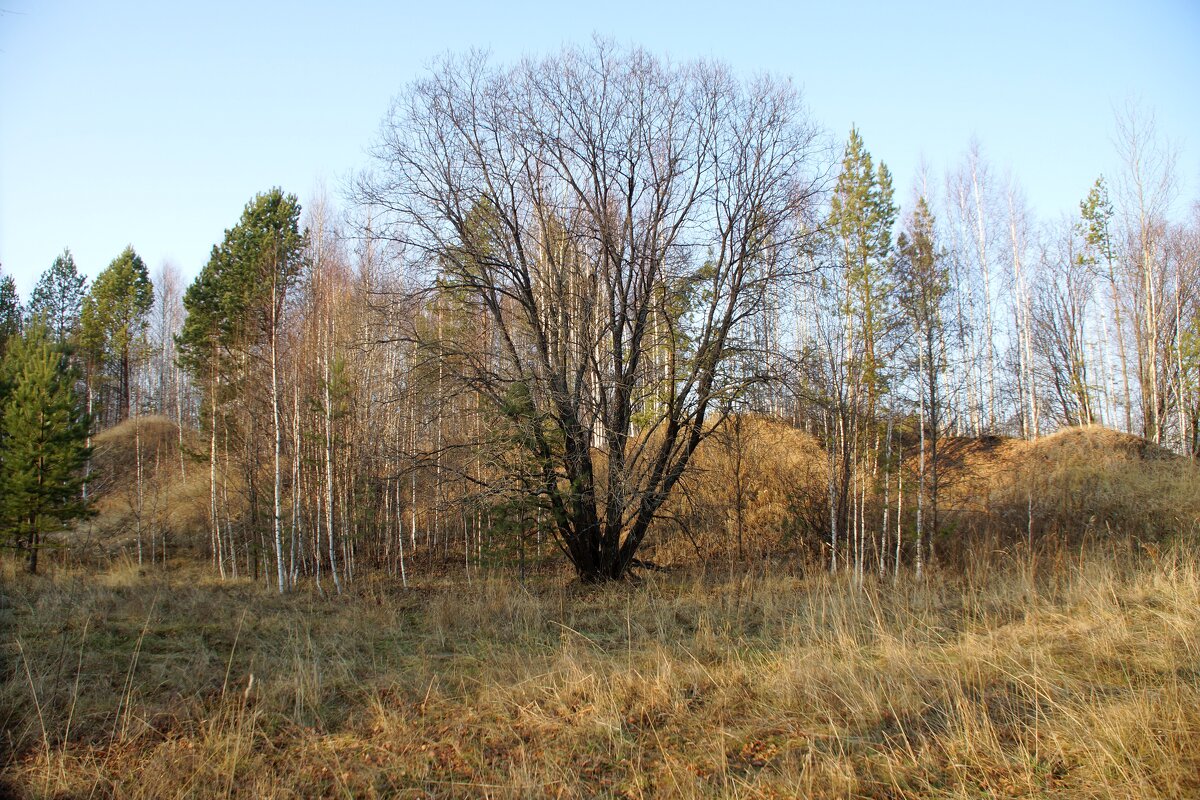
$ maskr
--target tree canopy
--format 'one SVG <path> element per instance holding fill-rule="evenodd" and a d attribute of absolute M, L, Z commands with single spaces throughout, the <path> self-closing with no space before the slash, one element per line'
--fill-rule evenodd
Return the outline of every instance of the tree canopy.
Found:
<path fill-rule="evenodd" d="M 4 355 L 8 340 L 20 331 L 22 319 L 19 296 L 12 276 L 0 273 L 0 359 Z"/>
<path fill-rule="evenodd" d="M 798 224 L 816 188 L 815 132 L 790 84 L 766 78 L 743 82 L 719 65 L 703 62 L 670 65 L 639 49 L 623 50 L 601 42 L 509 68 L 492 66 L 483 56 L 444 59 L 395 106 L 376 151 L 380 173 L 361 187 L 364 202 L 387 213 L 377 224 L 425 270 L 425 297 L 452 289 L 461 314 L 477 321 L 466 329 L 475 343 L 482 325 L 497 331 L 497 349 L 482 358 L 469 355 L 478 346 L 449 335 L 439 310 L 436 326 L 412 329 L 413 339 L 446 355 L 449 376 L 520 428 L 540 473 L 521 488 L 555 522 L 555 538 L 585 581 L 624 577 L 660 508 L 711 425 L 757 379 L 733 368 L 747 319 L 759 312 L 770 284 L 786 278 L 801 230 Z"/>
<path fill-rule="evenodd" d="M 183 297 L 187 315 L 179 340 L 185 361 L 195 370 L 209 357 L 213 343 L 218 343 L 226 349 L 251 345 L 269 333 L 275 322 L 287 288 L 294 282 L 302 267 L 306 239 L 299 226 L 301 208 L 296 196 L 275 188 L 253 198 L 245 207 L 237 224 L 226 231 L 222 242 L 213 247 L 210 258 Z"/>

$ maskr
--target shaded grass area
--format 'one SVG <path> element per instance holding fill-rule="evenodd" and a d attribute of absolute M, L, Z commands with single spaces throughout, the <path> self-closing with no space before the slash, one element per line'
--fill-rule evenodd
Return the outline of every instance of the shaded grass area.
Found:
<path fill-rule="evenodd" d="M 283 598 L 249 582 L 216 582 L 199 567 L 181 565 L 166 573 L 122 566 L 97 575 L 66 571 L 31 579 L 4 565 L 0 705 L 4 751 L 2 780 L 9 793 L 30 797 L 534 797 L 1183 797 L 1200 795 L 1200 553 L 1176 549 L 1155 560 L 1102 552 L 1041 561 L 1000 559 L 953 576 L 860 586 L 826 574 L 656 575 L 640 585 L 586 588 L 548 579 L 527 589 L 502 578 L 404 591 L 389 583 L 367 583 L 341 599 L 300 592 Z"/>

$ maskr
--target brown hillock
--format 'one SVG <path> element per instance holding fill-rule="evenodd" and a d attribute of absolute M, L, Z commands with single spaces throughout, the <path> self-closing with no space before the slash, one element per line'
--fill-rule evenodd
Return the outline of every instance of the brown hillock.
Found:
<path fill-rule="evenodd" d="M 690 550 L 692 558 L 766 556 L 818 539 L 826 518 L 827 466 L 826 453 L 814 436 L 784 422 L 749 414 L 727 417 L 701 444 L 689 463 L 684 476 L 661 512 L 666 533 L 672 534 L 672 553 L 682 555 L 681 550 Z"/>
<path fill-rule="evenodd" d="M 96 434 L 93 438 L 88 490 L 96 515 L 80 525 L 72 535 L 76 545 L 91 544 L 91 548 L 75 546 L 76 553 L 84 557 L 89 549 L 111 555 L 113 551 L 134 549 L 140 521 L 144 547 L 153 541 L 166 544 L 171 550 L 191 546 L 196 538 L 206 535 L 209 481 L 206 465 L 197 463 L 192 456 L 201 446 L 194 432 L 185 430 L 181 439 L 178 426 L 167 417 L 151 415 L 130 419 Z M 138 455 L 142 466 L 139 501 Z"/>
<path fill-rule="evenodd" d="M 941 442 L 940 531 L 934 545 L 940 556 L 949 558 L 1028 539 L 1073 543 L 1089 537 L 1113 537 L 1154 543 L 1200 531 L 1200 467 L 1142 438 L 1094 426 L 1071 428 L 1031 441 L 994 436 L 973 438 L 945 437 Z M 808 432 L 779 420 L 747 414 L 725 419 L 700 446 L 662 510 L 648 542 L 647 557 L 659 563 L 730 562 L 759 557 L 821 556 L 828 533 L 828 458 L 820 441 Z M 185 430 L 181 458 L 179 430 L 168 418 L 151 416 L 125 422 L 95 435 L 90 488 L 98 515 L 72 534 L 77 544 L 90 542 L 107 553 L 134 548 L 139 519 L 136 465 L 139 446 L 142 466 L 141 527 L 144 537 L 166 542 L 173 553 L 206 546 L 208 533 L 209 479 L 204 442 Z M 913 538 L 918 444 L 908 430 L 903 453 L 905 542 Z M 868 497 L 868 520 L 881 518 L 882 489 Z M 229 476 L 228 500 L 236 510 L 244 505 L 235 476 Z"/>
<path fill-rule="evenodd" d="M 1200 532 L 1200 467 L 1144 439 L 1097 426 L 1067 428 L 1032 441 L 997 436 L 944 438 L 941 442 L 940 527 L 933 547 L 948 560 L 1021 542 L 1072 544 L 1088 539 L 1115 539 L 1145 544 Z M 828 532 L 828 459 L 819 439 L 786 423 L 752 415 L 728 418 L 700 446 L 661 514 L 656 558 L 683 561 L 737 560 L 760 556 L 821 555 Z M 906 434 L 903 457 L 905 540 L 913 541 L 918 443 Z M 882 484 L 868 496 L 867 520 L 882 519 Z M 894 475 L 891 491 L 893 525 L 896 499 Z"/>
<path fill-rule="evenodd" d="M 947 440 L 944 447 L 946 479 L 942 505 L 965 531 L 992 534 L 998 538 L 1055 536 L 1067 541 L 1077 541 L 1086 536 L 1115 534 L 1154 541 L 1200 529 L 1200 471 L 1196 464 L 1144 439 L 1098 426 L 1069 427 L 1032 441 L 997 438 Z"/>

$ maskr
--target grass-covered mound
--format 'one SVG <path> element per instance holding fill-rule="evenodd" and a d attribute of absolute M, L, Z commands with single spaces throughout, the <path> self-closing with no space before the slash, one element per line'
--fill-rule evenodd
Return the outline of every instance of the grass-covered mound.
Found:
<path fill-rule="evenodd" d="M 185 430 L 181 438 L 179 427 L 166 417 L 152 415 L 129 419 L 94 435 L 87 490 L 95 515 L 76 524 L 71 530 L 53 536 L 50 542 L 51 555 L 70 562 L 103 565 L 124 554 L 136 558 L 139 534 L 145 561 L 161 560 L 164 545 L 169 554 L 198 552 L 207 542 L 210 485 L 207 459 L 197 458 L 206 451 L 196 432 Z"/>
<path fill-rule="evenodd" d="M 1200 528 L 1200 466 L 1143 439 L 1097 426 L 1067 428 L 1033 441 L 997 439 L 948 441 L 946 446 L 947 482 L 944 507 L 957 514 L 964 530 L 986 534 L 1003 542 L 1032 536 L 1036 541 L 1049 537 L 1056 542 L 1076 543 L 1085 538 L 1108 537 L 1131 538 L 1140 544 L 1159 548 L 1165 539 L 1194 536 Z"/>

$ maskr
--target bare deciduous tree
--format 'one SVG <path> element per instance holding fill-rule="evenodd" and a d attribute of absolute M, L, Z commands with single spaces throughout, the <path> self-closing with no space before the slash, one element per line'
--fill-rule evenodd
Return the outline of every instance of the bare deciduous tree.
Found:
<path fill-rule="evenodd" d="M 1093 382 L 1089 374 L 1087 344 L 1089 308 L 1094 296 L 1093 276 L 1086 259 L 1082 257 L 1082 244 L 1073 225 L 1063 224 L 1049 234 L 1049 240 L 1043 244 L 1039 268 L 1041 279 L 1033 305 L 1033 347 L 1043 364 L 1058 412 L 1058 423 L 1065 425 L 1085 425 L 1094 423 L 1095 402 Z"/>
<path fill-rule="evenodd" d="M 445 59 L 395 103 L 376 151 L 379 172 L 359 185 L 361 198 L 381 210 L 380 233 L 402 245 L 426 292 L 437 292 L 492 327 L 494 348 L 480 353 L 477 333 L 439 325 L 442 335 L 413 326 L 412 338 L 439 351 L 449 379 L 479 393 L 511 428 L 537 466 L 528 497 L 553 518 L 557 540 L 583 580 L 619 579 L 628 572 L 658 510 L 712 424 L 759 376 L 736 369 L 739 321 L 757 312 L 765 284 L 782 279 L 793 260 L 801 210 L 815 194 L 818 141 L 792 86 L 766 77 L 743 82 L 713 63 L 666 64 L 640 50 L 625 50 L 602 43 L 504 69 L 481 55 Z M 643 368 L 652 357 L 660 368 Z"/>
<path fill-rule="evenodd" d="M 1123 168 L 1118 179 L 1118 192 L 1122 241 L 1119 249 L 1128 292 L 1137 300 L 1132 310 L 1141 395 L 1143 436 L 1160 444 L 1167 415 L 1165 407 L 1168 390 L 1169 350 L 1164 347 L 1164 329 L 1173 326 L 1173 312 L 1164 301 L 1169 289 L 1163 249 L 1166 237 L 1168 215 L 1176 194 L 1175 150 L 1159 138 L 1153 115 L 1131 103 L 1116 114 L 1116 144 Z"/>

